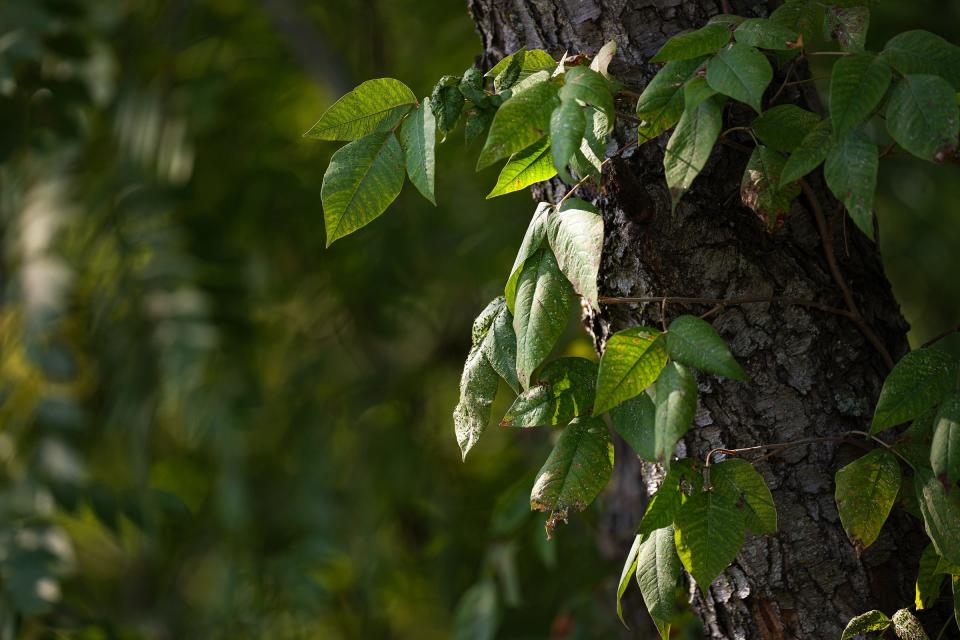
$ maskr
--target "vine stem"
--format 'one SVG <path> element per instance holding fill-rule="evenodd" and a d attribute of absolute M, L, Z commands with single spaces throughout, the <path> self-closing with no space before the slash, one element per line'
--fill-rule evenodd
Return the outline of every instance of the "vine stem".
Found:
<path fill-rule="evenodd" d="M 939 334 L 922 344 L 921 348 L 927 348 L 933 345 L 943 339 L 955 333 L 960 332 L 960 324 L 956 324 L 958 325 L 953 326 Z"/>
<path fill-rule="evenodd" d="M 703 315 L 707 316 L 728 306 L 735 306 L 767 303 L 800 306 L 812 308 L 843 317 L 853 319 L 853 314 L 847 310 L 829 306 L 816 301 L 788 297 L 768 296 L 725 298 L 687 297 L 665 296 L 635 297 L 611 297 L 603 296 L 598 299 L 599 303 L 608 305 L 629 304 L 657 303 L 661 305 L 665 302 L 692 305 L 713 305 L 715 308 Z"/>
<path fill-rule="evenodd" d="M 894 362 L 888 350 L 879 337 L 867 323 L 857 306 L 850 290 L 839 268 L 833 248 L 832 237 L 824 215 L 823 209 L 815 192 L 805 180 L 801 179 L 799 183 L 811 206 L 820 235 L 829 270 L 835 282 L 840 289 L 847 307 L 850 312 L 850 317 L 863 334 L 878 352 L 889 370 L 894 367 Z"/>

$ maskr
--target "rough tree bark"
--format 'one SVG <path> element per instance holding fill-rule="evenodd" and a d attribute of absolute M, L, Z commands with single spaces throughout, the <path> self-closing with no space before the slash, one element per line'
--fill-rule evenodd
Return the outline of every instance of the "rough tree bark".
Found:
<path fill-rule="evenodd" d="M 809 198 L 798 199 L 783 227 L 771 235 L 739 198 L 739 183 L 750 151 L 721 145 L 672 217 L 661 165 L 666 136 L 612 163 L 600 187 L 587 186 L 578 195 L 592 199 L 605 216 L 606 236 L 600 280 L 601 296 L 693 296 L 717 298 L 744 296 L 792 296 L 845 308 L 844 297 L 829 268 Z M 841 529 L 833 497 L 833 474 L 851 455 L 835 443 L 799 447 L 759 464 L 777 503 L 781 531 L 773 536 L 750 538 L 737 560 L 705 594 L 690 587 L 692 602 L 710 638 L 750 639 L 837 638 L 850 617 L 875 607 L 890 612 L 912 603 L 916 564 L 924 540 L 916 522 L 904 514 L 894 516 L 875 545 L 858 557 Z M 702 459 L 712 448 L 751 446 L 866 428 L 888 366 L 851 319 L 797 306 L 757 304 L 725 308 L 713 320 L 753 379 L 748 384 L 701 375 L 700 404 L 694 427 L 677 453 Z M 658 67 L 646 62 L 671 34 L 701 26 L 723 8 L 714 0 L 469 0 L 469 6 L 483 41 L 486 66 L 521 47 L 592 54 L 611 38 L 620 46 L 612 71 L 630 88 L 641 91 Z M 876 246 L 846 222 L 817 175 L 809 179 L 826 215 L 839 267 L 863 316 L 895 360 L 907 350 L 906 325 L 884 275 Z M 602 546 L 623 558 L 642 514 L 644 488 L 654 489 L 658 471 L 622 454 L 605 504 L 611 531 Z M 660 305 L 606 306 L 596 316 L 585 310 L 584 320 L 600 352 L 611 333 L 637 324 L 660 326 Z M 778 3 L 765 0 L 732 1 L 732 11 L 743 16 L 765 16 Z M 815 95 L 790 90 L 784 99 L 818 110 Z M 565 187 L 555 181 L 536 195 L 555 201 Z M 614 132 L 618 147 L 636 137 L 629 124 Z M 668 305 L 667 317 L 690 310 L 680 305 Z M 728 109 L 727 122 L 735 123 L 746 115 Z M 633 100 L 621 101 L 619 111 L 632 113 Z M 691 307 L 699 314 L 710 307 Z"/>

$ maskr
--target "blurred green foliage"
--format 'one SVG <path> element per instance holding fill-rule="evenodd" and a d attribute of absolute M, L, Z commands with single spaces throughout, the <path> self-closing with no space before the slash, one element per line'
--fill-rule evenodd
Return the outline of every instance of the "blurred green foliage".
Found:
<path fill-rule="evenodd" d="M 547 542 L 527 503 L 532 477 L 549 449 L 548 435 L 491 430 L 466 464 L 461 463 L 450 417 L 473 317 L 499 290 L 533 206 L 526 193 L 484 201 L 497 170 L 475 174 L 458 130 L 439 148 L 438 208 L 429 207 L 409 186 L 387 216 L 325 251 L 319 186 L 333 146 L 299 137 L 338 95 L 366 77 L 395 76 L 425 96 L 438 76 L 463 72 L 482 48 L 463 3 L 444 0 L 208 1 L 6 0 L 0 7 L 0 224 L 2 231 L 0 360 L 0 638 L 443 638 L 451 636 L 461 595 L 482 599 L 491 579 L 498 587 L 500 637 L 608 637 L 616 633 L 612 595 L 619 567 L 596 550 L 602 503 Z M 887 266 L 920 342 L 960 317 L 960 285 L 954 275 L 960 194 L 947 169 L 890 162 L 879 207 Z M 894 3 L 896 9 L 876 11 L 875 29 L 901 29 L 908 19 L 935 31 L 949 22 Z M 590 357 L 590 344 L 573 336 L 565 351 Z"/>

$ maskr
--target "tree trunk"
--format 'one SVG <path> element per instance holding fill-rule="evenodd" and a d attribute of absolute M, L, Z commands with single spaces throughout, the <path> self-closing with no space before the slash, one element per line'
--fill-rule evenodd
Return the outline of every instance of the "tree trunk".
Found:
<path fill-rule="evenodd" d="M 809 198 L 799 198 L 782 228 L 773 233 L 740 201 L 738 186 L 749 155 L 742 147 L 720 145 L 672 217 L 662 166 L 665 136 L 608 165 L 601 187 L 586 186 L 578 195 L 593 200 L 605 218 L 606 236 L 600 282 L 602 297 L 685 296 L 697 297 L 788 296 L 845 308 L 844 296 L 829 267 Z M 710 638 L 752 639 L 837 638 L 851 616 L 876 608 L 889 613 L 911 604 L 922 533 L 916 522 L 897 509 L 877 542 L 859 557 L 841 528 L 833 496 L 833 474 L 858 451 L 829 443 L 794 448 L 758 464 L 776 500 L 781 530 L 776 535 L 750 538 L 734 564 L 704 593 L 690 586 L 691 601 Z M 781 442 L 867 428 L 888 364 L 852 319 L 798 306 L 756 304 L 725 308 L 712 319 L 752 378 L 749 384 L 700 375 L 700 403 L 695 423 L 677 454 L 703 459 L 709 450 Z M 701 26 L 721 11 L 721 2 L 705 0 L 469 0 L 470 8 L 484 43 L 486 66 L 521 47 L 546 49 L 552 53 L 594 53 L 608 40 L 617 40 L 619 50 L 611 71 L 632 90 L 641 90 L 659 67 L 646 62 L 671 34 Z M 883 271 L 876 246 L 849 223 L 816 175 L 808 178 L 826 216 L 838 265 L 867 324 L 895 360 L 906 351 L 906 327 Z M 621 454 L 605 503 L 611 530 L 604 546 L 623 558 L 642 514 L 644 487 L 655 489 L 658 470 Z M 600 314 L 585 313 L 584 321 L 600 352 L 611 333 L 635 325 L 660 326 L 659 304 L 604 306 Z M 744 0 L 731 2 L 733 12 L 745 16 L 766 16 L 775 2 Z M 786 99 L 818 111 L 815 95 L 789 90 Z M 637 137 L 630 125 L 620 125 L 614 136 L 619 147 Z M 667 316 L 707 311 L 709 307 L 666 306 Z M 538 196 L 555 201 L 565 187 L 553 181 Z M 617 109 L 630 114 L 635 100 L 622 99 Z M 730 109 L 728 126 L 746 113 Z M 629 451 L 620 443 L 617 454 Z"/>

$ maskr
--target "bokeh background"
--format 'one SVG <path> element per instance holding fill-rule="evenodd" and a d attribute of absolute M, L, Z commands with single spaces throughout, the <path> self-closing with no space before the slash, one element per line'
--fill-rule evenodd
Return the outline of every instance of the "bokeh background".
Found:
<path fill-rule="evenodd" d="M 0 4 L 0 538 L 0 638 L 490 638 L 600 638 L 617 634 L 611 592 L 619 575 L 618 559 L 601 554 L 603 499 L 548 542 L 526 503 L 532 477 L 549 450 L 549 434 L 490 430 L 466 463 L 461 462 L 450 419 L 473 317 L 501 288 L 533 204 L 525 193 L 486 201 L 497 170 L 473 173 L 475 150 L 464 152 L 460 130 L 440 146 L 436 209 L 409 187 L 379 221 L 325 251 L 320 192 L 322 174 L 335 146 L 300 136 L 338 96 L 368 77 L 396 76 L 424 96 L 441 75 L 462 73 L 480 51 L 480 40 L 461 0 L 3 0 Z M 883 167 L 878 204 L 884 260 L 917 345 L 960 319 L 960 179 L 956 169 L 891 157 Z M 960 41 L 960 1 L 883 2 L 875 9 L 872 42 L 876 48 L 897 31 L 923 27 Z M 591 349 L 572 321 L 566 352 L 590 356 Z"/>

